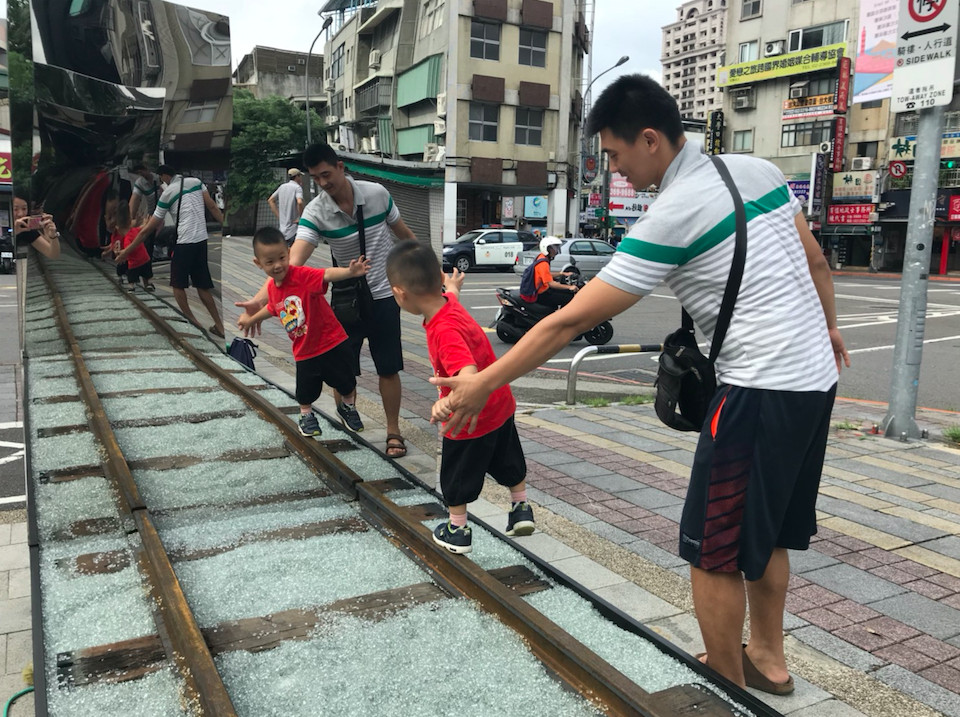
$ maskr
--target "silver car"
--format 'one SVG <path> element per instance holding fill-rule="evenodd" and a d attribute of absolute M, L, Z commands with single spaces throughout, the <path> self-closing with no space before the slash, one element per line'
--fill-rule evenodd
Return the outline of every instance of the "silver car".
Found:
<path fill-rule="evenodd" d="M 552 272 L 570 272 L 577 273 L 586 279 L 592 278 L 607 264 L 615 253 L 615 249 L 610 245 L 602 240 L 581 238 L 568 238 L 563 241 L 558 254 L 553 260 L 550 267 Z M 531 264 L 539 254 L 539 248 L 521 252 L 517 263 L 514 267 L 514 272 L 521 275 L 525 268 Z"/>

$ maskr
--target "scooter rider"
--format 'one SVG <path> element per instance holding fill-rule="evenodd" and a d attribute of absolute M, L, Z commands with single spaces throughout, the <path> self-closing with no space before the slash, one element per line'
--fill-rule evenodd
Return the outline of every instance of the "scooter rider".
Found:
<path fill-rule="evenodd" d="M 540 253 L 531 265 L 526 268 L 521 279 L 521 290 L 526 286 L 532 285 L 536 292 L 536 298 L 531 300 L 525 291 L 520 291 L 523 299 L 554 308 L 566 305 L 573 297 L 579 287 L 573 284 L 560 283 L 558 279 L 564 276 L 570 276 L 569 272 L 551 273 L 550 268 L 550 263 L 559 252 L 563 240 L 552 236 L 541 240 L 539 245 Z"/>

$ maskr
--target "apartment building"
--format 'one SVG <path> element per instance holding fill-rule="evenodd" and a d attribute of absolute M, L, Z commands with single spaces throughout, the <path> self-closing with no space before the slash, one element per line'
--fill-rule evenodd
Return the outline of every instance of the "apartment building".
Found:
<path fill-rule="evenodd" d="M 566 231 L 577 164 L 577 141 L 582 102 L 579 91 L 583 56 L 590 43 L 581 0 L 422 0 L 328 0 L 321 13 L 335 17 L 325 49 L 327 60 L 324 88 L 328 95 L 327 139 L 343 153 L 352 172 L 388 183 L 406 220 L 421 237 L 430 236 L 436 245 L 482 225 L 522 226 L 560 234 Z"/>
<path fill-rule="evenodd" d="M 662 84 L 678 102 L 681 114 L 686 119 L 706 120 L 710 112 L 721 107 L 723 98 L 716 84 L 716 70 L 721 64 L 725 46 L 725 27 L 727 12 L 727 0 L 692 0 L 681 5 L 677 10 L 677 22 L 662 27 L 663 34 L 661 58 L 662 70 Z"/>
<path fill-rule="evenodd" d="M 255 45 L 252 51 L 243 57 L 233 75 L 234 88 L 246 88 L 258 99 L 270 96 L 280 96 L 303 106 L 309 96 L 310 105 L 317 111 L 323 111 L 327 98 L 324 89 L 324 59 L 322 54 L 314 53 L 308 57 L 306 53 Z"/>

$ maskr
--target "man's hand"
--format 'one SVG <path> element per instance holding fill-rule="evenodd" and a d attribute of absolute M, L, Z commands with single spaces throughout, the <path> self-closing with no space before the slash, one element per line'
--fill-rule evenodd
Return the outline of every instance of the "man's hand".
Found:
<path fill-rule="evenodd" d="M 238 328 L 243 332 L 244 336 L 256 335 L 260 333 L 260 326 L 262 322 L 256 321 L 252 315 L 246 312 L 239 317 L 237 324 Z"/>
<path fill-rule="evenodd" d="M 351 260 L 347 268 L 350 276 L 357 277 L 367 274 L 370 268 L 370 260 L 363 255 L 362 254 L 359 258 Z"/>
<path fill-rule="evenodd" d="M 850 357 L 838 328 L 828 330 L 837 365 L 838 373 L 840 373 L 844 365 L 849 368 L 851 365 Z"/>
<path fill-rule="evenodd" d="M 447 412 L 447 416 L 431 417 L 431 422 L 438 422 L 444 423 L 450 435 L 457 435 L 466 425 L 468 433 L 472 433 L 476 428 L 479 413 L 487 402 L 490 392 L 483 385 L 482 380 L 478 374 L 462 373 L 454 377 L 431 377 L 430 382 L 438 386 L 447 386 L 451 388 L 451 392 L 446 398 L 442 409 Z"/>
<path fill-rule="evenodd" d="M 244 302 L 235 302 L 234 306 L 242 308 L 245 311 L 241 317 L 246 316 L 252 318 L 265 304 L 255 298 Z M 245 337 L 259 336 L 261 333 L 260 322 L 256 322 L 243 328 L 238 321 L 238 327 L 243 329 Z"/>

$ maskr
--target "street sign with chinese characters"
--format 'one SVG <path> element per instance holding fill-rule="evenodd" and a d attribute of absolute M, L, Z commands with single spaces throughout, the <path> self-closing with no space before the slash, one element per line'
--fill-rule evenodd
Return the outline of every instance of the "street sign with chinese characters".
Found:
<path fill-rule="evenodd" d="M 893 77 L 893 91 L 891 99 L 891 112 L 903 112 L 949 104 L 952 99 L 958 19 L 960 0 L 901 0 L 897 37 L 896 62 Z"/>
<path fill-rule="evenodd" d="M 878 171 L 852 171 L 848 172 L 836 172 L 833 177 L 833 199 L 856 199 L 875 202 L 879 201 L 878 193 L 879 189 Z"/>
<path fill-rule="evenodd" d="M 863 225 L 872 223 L 871 215 L 875 210 L 874 204 L 833 204 L 828 206 L 827 224 L 854 224 Z"/>

